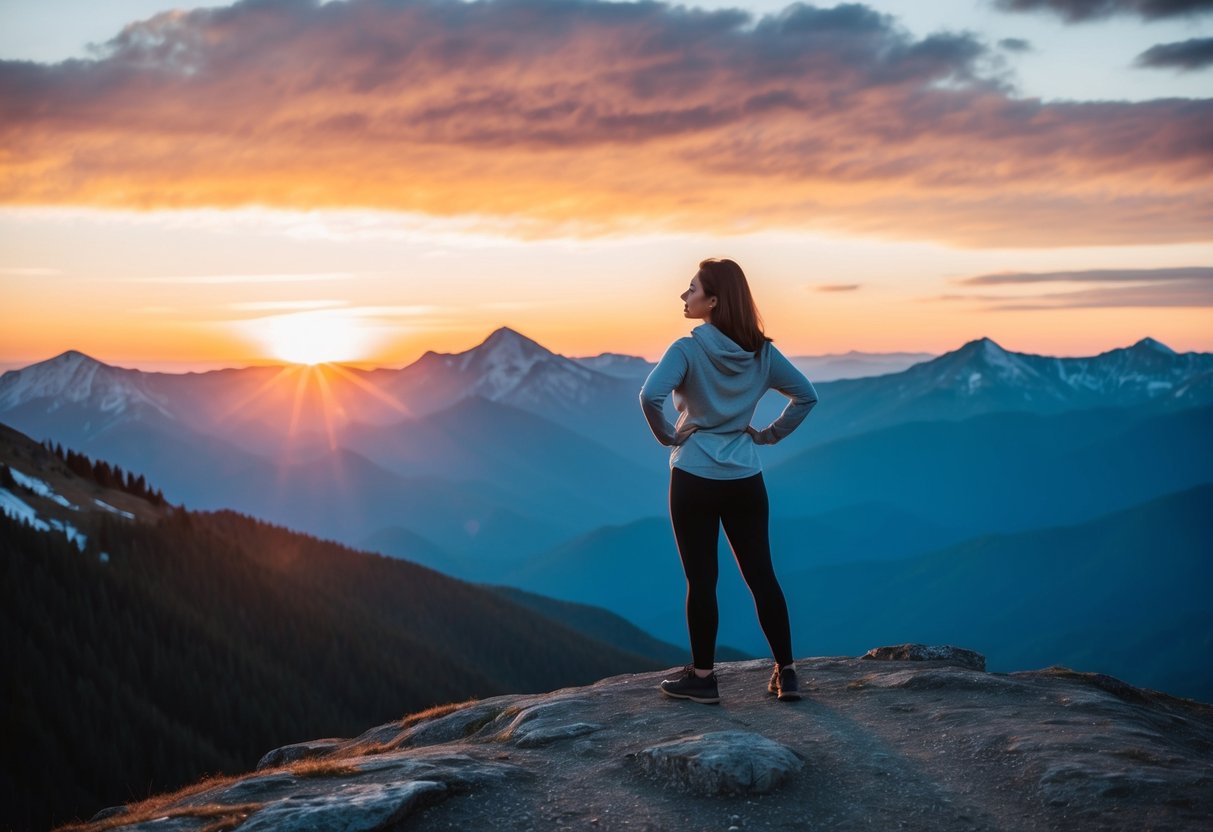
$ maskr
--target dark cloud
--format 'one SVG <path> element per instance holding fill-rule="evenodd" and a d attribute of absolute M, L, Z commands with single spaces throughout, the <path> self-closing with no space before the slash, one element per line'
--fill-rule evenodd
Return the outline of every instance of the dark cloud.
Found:
<path fill-rule="evenodd" d="M 652 2 L 618 3 L 595 0 L 359 0 L 322 4 L 305 0 L 246 0 L 229 7 L 165 13 L 127 27 L 91 60 L 48 64 L 0 61 L 0 201 L 10 204 L 81 204 L 155 209 L 191 206 L 359 207 L 510 219 L 526 234 L 572 225 L 584 233 L 651 227 L 739 231 L 795 227 L 1006 246 L 1143 243 L 1206 239 L 1213 224 L 1213 99 L 1053 103 L 1017 98 L 998 73 L 1002 54 L 967 32 L 914 36 L 892 17 L 856 3 L 822 9 L 798 3 L 767 17 Z"/>
<path fill-rule="evenodd" d="M 1203 69 L 1213 65 L 1213 38 L 1199 38 L 1178 42 L 1157 44 L 1139 55 L 1134 62 L 1139 66 L 1153 68 L 1172 68 L 1184 71 L 1189 71 Z"/>
<path fill-rule="evenodd" d="M 1025 12 L 1046 11 L 1057 15 L 1067 22 L 1084 22 L 1112 17 L 1118 15 L 1135 15 L 1147 20 L 1171 17 L 1188 16 L 1213 12 L 1213 0 L 993 0 L 993 5 L 1000 10 L 1012 12 Z"/>
<path fill-rule="evenodd" d="M 1006 51 L 1018 53 L 1025 53 L 1034 51 L 1029 41 L 1021 38 L 1006 38 L 998 41 L 998 46 L 1002 49 Z"/>
<path fill-rule="evenodd" d="M 956 294 L 940 296 L 940 300 L 982 300 L 991 311 L 1016 311 L 1103 307 L 1213 307 L 1213 266 L 1153 269 L 1113 269 L 1036 273 L 1004 273 L 983 275 L 956 281 L 966 285 L 1012 285 L 1046 283 L 1086 283 L 1105 284 L 1091 288 L 1027 295 L 1003 296 L 987 294 Z"/>
<path fill-rule="evenodd" d="M 827 285 L 820 285 L 815 287 L 817 291 L 828 292 L 838 292 L 851 291 L 859 289 L 861 284 L 829 284 Z"/>
<path fill-rule="evenodd" d="M 1142 269 L 1105 269 L 1052 272 L 1011 272 L 990 274 L 961 279 L 959 283 L 969 285 L 1015 284 L 1045 282 L 1089 282 L 1108 283 L 1131 282 L 1165 282 L 1195 280 L 1213 281 L 1213 267 L 1182 267 L 1176 268 Z"/>
<path fill-rule="evenodd" d="M 1179 281 L 1153 286 L 1107 287 L 1041 295 L 1024 300 L 1014 300 L 1006 299 L 989 307 L 992 311 L 1017 311 L 1109 307 L 1135 307 L 1204 308 L 1213 307 L 1213 284 L 1207 281 Z"/>

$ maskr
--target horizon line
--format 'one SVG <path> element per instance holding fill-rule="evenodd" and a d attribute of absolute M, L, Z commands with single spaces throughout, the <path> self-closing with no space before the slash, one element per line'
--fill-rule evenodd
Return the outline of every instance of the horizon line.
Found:
<path fill-rule="evenodd" d="M 415 359 L 398 365 L 371 360 L 327 361 L 310 364 L 270 358 L 238 359 L 229 363 L 218 360 L 196 359 L 124 359 L 102 360 L 80 349 L 68 348 L 46 358 L 29 360 L 0 358 L 0 373 L 21 370 L 74 353 L 110 368 L 177 375 L 263 368 L 336 366 L 364 370 L 399 370 L 407 368 L 428 354 L 457 355 L 479 348 L 495 333 L 505 330 L 531 341 L 551 353 L 572 360 L 584 360 L 610 355 L 639 359 L 651 363 L 657 363 L 643 356 L 607 350 L 596 354 L 572 356 L 556 352 L 509 326 L 499 326 L 475 345 L 459 352 L 439 353 L 428 349 Z M 989 341 L 1008 353 L 1056 358 L 1090 358 L 1120 349 L 1127 349 L 1146 341 L 1154 342 L 1179 355 L 1190 353 L 1207 354 L 1204 350 L 1176 351 L 1160 339 L 1145 335 L 1129 344 L 1113 347 L 1094 353 L 1063 355 L 1027 352 L 1007 348 L 989 336 L 979 336 L 968 339 L 955 348 L 940 352 L 907 349 L 886 351 L 871 351 L 853 350 L 816 354 L 788 355 L 788 359 L 825 360 L 861 356 L 881 357 L 903 355 L 921 355 L 937 358 L 976 342 Z M 175 372 L 163 368 L 167 366 L 183 367 Z M 159 369 L 148 369 L 149 365 Z"/>

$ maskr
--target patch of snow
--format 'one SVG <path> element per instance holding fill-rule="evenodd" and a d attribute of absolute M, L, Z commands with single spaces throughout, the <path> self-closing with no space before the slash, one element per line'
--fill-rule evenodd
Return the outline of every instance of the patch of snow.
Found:
<path fill-rule="evenodd" d="M 69 523 L 53 519 L 48 522 L 38 517 L 36 511 L 21 499 L 4 488 L 0 488 L 0 511 L 19 520 L 27 521 L 36 529 L 40 531 L 48 531 L 53 528 L 62 532 L 83 551 L 86 545 L 87 537 Z"/>
<path fill-rule="evenodd" d="M 1016 380 L 1026 378 L 1029 374 L 1023 362 L 991 340 L 985 339 L 982 344 L 982 356 L 990 367 L 1002 370 L 1006 377 Z"/>
<path fill-rule="evenodd" d="M 133 513 L 121 510 L 106 503 L 100 499 L 94 498 L 94 503 L 103 509 L 110 512 L 124 517 L 128 519 L 135 519 Z"/>
<path fill-rule="evenodd" d="M 1169 381 L 1154 380 L 1149 382 L 1147 386 L 1147 392 L 1151 395 L 1155 395 L 1160 392 L 1166 391 L 1172 389 L 1173 383 Z"/>
<path fill-rule="evenodd" d="M 16 519 L 31 523 L 35 529 L 44 531 L 49 530 L 50 526 L 38 517 L 36 511 L 21 499 L 4 488 L 0 488 L 0 511 Z"/>
<path fill-rule="evenodd" d="M 81 533 L 72 525 L 58 520 L 52 519 L 50 522 L 51 526 L 65 534 L 70 542 L 75 542 L 81 552 L 84 550 L 87 540 L 86 536 Z"/>
<path fill-rule="evenodd" d="M 972 394 L 976 391 L 980 384 L 983 375 L 979 372 L 972 372 L 967 380 L 968 386 L 968 393 Z"/>
<path fill-rule="evenodd" d="M 32 491 L 40 496 L 48 498 L 64 507 L 75 509 L 76 507 L 52 489 L 45 481 L 26 474 L 10 466 L 10 470 L 15 481 L 20 485 Z"/>
<path fill-rule="evenodd" d="M 109 554 L 105 552 L 99 552 L 99 561 L 102 563 L 107 563 L 110 558 Z"/>

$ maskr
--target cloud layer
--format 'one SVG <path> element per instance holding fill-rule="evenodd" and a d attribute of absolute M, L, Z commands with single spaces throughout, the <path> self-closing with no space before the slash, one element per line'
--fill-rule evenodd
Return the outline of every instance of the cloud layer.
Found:
<path fill-rule="evenodd" d="M 994 6 L 1005 11 L 1022 12 L 1047 11 L 1056 14 L 1068 22 L 1083 22 L 1107 18 L 1118 15 L 1135 15 L 1147 20 L 1194 15 L 1213 12 L 1213 0 L 993 0 Z"/>
<path fill-rule="evenodd" d="M 960 284 L 978 286 L 1069 283 L 1095 284 L 1093 287 L 1027 295 L 1003 296 L 984 294 L 943 296 L 948 300 L 979 300 L 990 304 L 988 308 L 999 311 L 1013 311 L 1102 307 L 1213 307 L 1213 267 L 1183 267 L 1152 269 L 1109 269 L 1032 273 L 1000 273 L 977 276 L 960 280 Z"/>
<path fill-rule="evenodd" d="M 694 229 L 722 232 L 777 228 L 836 230 L 999 246 L 1169 242 L 1207 239 L 1213 223 L 1213 100 L 1047 103 L 1017 98 L 1004 79 L 1001 53 L 968 34 L 940 33 L 917 39 L 888 16 L 856 3 L 823 9 L 798 4 L 758 20 L 741 11 L 593 0 L 358 0 L 320 5 L 302 0 L 247 0 L 230 8 L 167 13 L 126 28 L 97 60 L 54 64 L 0 61 L 0 200 L 10 204 L 77 204 L 147 208 L 259 205 L 290 208 L 361 207 L 508 220 L 520 234 L 599 233 L 617 230 Z"/>

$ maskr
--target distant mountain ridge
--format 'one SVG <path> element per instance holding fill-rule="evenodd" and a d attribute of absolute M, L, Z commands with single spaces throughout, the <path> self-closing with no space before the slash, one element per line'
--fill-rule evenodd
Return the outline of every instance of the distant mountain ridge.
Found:
<path fill-rule="evenodd" d="M 555 353 L 510 327 L 499 327 L 477 346 L 459 353 L 440 353 L 428 351 L 416 361 L 400 370 L 371 370 L 370 378 L 387 392 L 400 397 L 416 413 L 422 414 L 445 408 L 464 398 L 476 396 L 534 412 L 547 412 L 589 404 L 596 396 L 596 388 L 617 380 L 616 376 L 600 372 L 582 363 Z"/>
<path fill-rule="evenodd" d="M 792 363 L 816 383 L 851 378 L 861 378 L 895 373 L 936 357 L 934 353 L 908 352 L 874 353 L 851 350 L 846 353 L 798 356 L 787 356 Z"/>
<path fill-rule="evenodd" d="M 1213 403 L 1213 353 L 1177 353 L 1152 338 L 1143 338 L 1130 347 L 1113 349 L 1095 356 L 1075 358 L 1050 357 L 1007 351 L 990 338 L 979 338 L 938 357 L 896 373 L 870 378 L 842 380 L 818 386 L 824 400 L 829 395 L 829 405 L 813 413 L 813 444 L 910 421 L 955 420 L 986 413 L 1006 411 L 1024 411 L 1044 414 L 1098 407 L 1135 407 L 1185 408 Z"/>
<path fill-rule="evenodd" d="M 472 574 L 486 557 L 498 563 L 536 554 L 603 526 L 664 514 L 670 452 L 655 442 L 640 412 L 636 396 L 650 363 L 613 353 L 574 360 L 557 354 L 511 328 L 501 326 L 473 349 L 451 354 L 432 352 L 401 369 L 262 367 L 183 374 L 145 373 L 106 366 L 74 351 L 0 376 L 0 419 L 40 439 L 49 438 L 140 471 L 162 485 L 169 501 L 205 508 L 228 507 L 353 545 L 377 539 L 394 552 L 396 540 L 419 540 L 435 567 L 463 563 Z M 876 437 L 886 429 L 915 422 L 954 422 L 998 412 L 1052 414 L 1102 407 L 1126 408 L 1135 413 L 1193 408 L 1213 403 L 1213 354 L 1175 352 L 1153 339 L 1087 358 L 1057 358 L 1010 352 L 985 337 L 895 373 L 816 383 L 821 402 L 804 425 L 784 442 L 760 449 L 763 466 L 774 474 L 792 462 L 812 472 L 820 466 L 807 452 L 841 438 Z M 761 427 L 777 417 L 787 399 L 770 390 L 759 404 L 752 422 Z M 804 517 L 842 506 L 832 504 L 814 510 L 798 505 L 783 516 Z M 854 535 L 841 528 L 838 541 Z"/>
<path fill-rule="evenodd" d="M 428 352 L 405 368 L 367 370 L 343 368 L 317 375 L 298 367 L 261 367 L 182 374 L 150 373 L 108 366 L 74 350 L 0 376 L 0 418 L 35 434 L 43 421 L 52 433 L 75 426 L 64 438 L 79 447 L 105 431 L 129 422 L 213 435 L 255 452 L 287 441 L 304 453 L 317 453 L 364 425 L 394 425 L 416 420 L 475 397 L 508 405 L 592 437 L 634 463 L 653 458 L 651 440 L 634 404 L 639 385 L 653 365 L 637 357 L 610 353 L 579 359 L 565 358 L 509 327 L 500 327 L 474 348 L 458 353 Z M 942 355 L 892 373 L 816 383 L 826 403 L 813 417 L 813 442 L 902 421 L 925 418 L 960 418 L 978 413 L 1009 409 L 1045 412 L 1094 406 L 1170 402 L 1182 406 L 1213 402 L 1213 353 L 1176 353 L 1152 338 L 1086 358 L 1058 358 L 1006 351 L 989 338 L 980 338 Z M 783 398 L 771 391 L 759 406 L 758 420 L 770 421 L 782 407 Z M 775 462 L 786 449 L 782 443 L 767 450 Z"/>
<path fill-rule="evenodd" d="M 1070 404 L 1116 404 L 1169 395 L 1184 396 L 1192 395 L 1187 382 L 1213 371 L 1213 355 L 1198 353 L 1179 354 L 1154 339 L 1146 337 L 1127 348 L 1117 348 L 1093 357 L 1058 358 L 1007 351 L 987 337 L 965 344 L 959 350 L 905 371 L 908 378 L 950 380 L 956 390 L 974 393 L 979 389 L 1014 384 L 1022 390 L 1026 401 L 1035 396 L 1054 397 L 1059 401 L 1069 399 Z"/>
<path fill-rule="evenodd" d="M 937 357 L 916 353 L 873 354 L 853 352 L 835 355 L 791 357 L 800 362 L 926 358 L 903 370 L 874 378 L 897 376 L 898 388 L 943 388 L 970 395 L 1002 385 L 1031 386 L 1022 396 L 1037 403 L 1077 396 L 1117 396 L 1127 400 L 1165 395 L 1193 396 L 1213 370 L 1213 353 L 1178 353 L 1149 336 L 1132 345 L 1087 357 L 1054 357 L 1008 351 L 984 336 Z M 398 397 L 408 412 L 415 416 L 442 409 L 463 398 L 476 396 L 530 410 L 581 406 L 593 401 L 595 385 L 637 378 L 655 365 L 639 357 L 613 353 L 577 358 L 561 356 L 509 327 L 498 327 L 478 345 L 460 353 L 427 352 L 403 369 L 345 370 Z M 145 405 L 167 416 L 180 415 L 172 400 L 181 385 L 223 375 L 253 374 L 262 377 L 281 368 L 255 367 L 182 374 L 152 373 L 110 366 L 72 349 L 55 357 L 0 375 L 0 415 L 32 401 L 49 400 L 49 404 L 88 402 L 102 412 L 118 412 Z M 840 380 L 868 386 L 870 378 Z M 164 386 L 165 377 L 179 380 L 174 387 Z"/>
<path fill-rule="evenodd" d="M 147 373 L 109 366 L 75 350 L 69 350 L 51 359 L 20 370 L 11 370 L 0 376 L 0 412 L 12 410 L 28 402 L 46 401 L 48 413 L 68 404 L 78 404 L 102 414 L 124 415 L 139 408 L 148 408 L 172 419 L 169 403 L 148 384 Z"/>

